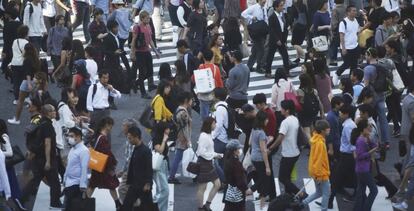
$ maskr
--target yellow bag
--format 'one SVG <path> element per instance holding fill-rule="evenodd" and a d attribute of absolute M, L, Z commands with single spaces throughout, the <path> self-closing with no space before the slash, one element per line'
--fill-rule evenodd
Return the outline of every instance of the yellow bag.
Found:
<path fill-rule="evenodd" d="M 360 47 L 365 48 L 367 44 L 367 40 L 372 37 L 373 37 L 374 33 L 374 31 L 369 29 L 364 29 L 366 30 L 361 31 L 358 36 L 358 42 Z"/>
<path fill-rule="evenodd" d="M 93 148 L 91 147 L 89 148 L 90 152 L 90 158 L 88 166 L 89 168 L 98 172 L 102 173 L 105 169 L 108 159 L 109 156 L 103 153 L 97 151 Z M 95 149 L 97 145 L 101 136 L 99 136 L 95 145 Z"/>

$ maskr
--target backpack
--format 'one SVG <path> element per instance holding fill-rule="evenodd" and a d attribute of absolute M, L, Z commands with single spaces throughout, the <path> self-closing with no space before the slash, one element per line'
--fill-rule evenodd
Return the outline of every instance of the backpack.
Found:
<path fill-rule="evenodd" d="M 32 152 L 36 154 L 38 154 L 44 149 L 43 144 L 39 138 L 40 134 L 40 130 L 39 129 L 41 125 L 45 124 L 45 122 L 41 122 L 37 124 L 33 123 L 31 123 L 25 128 L 26 144 L 27 149 Z"/>
<path fill-rule="evenodd" d="M 228 128 L 226 128 L 223 126 L 225 128 L 227 135 L 229 139 L 238 139 L 241 133 L 240 130 L 237 129 L 236 120 L 236 111 L 233 109 L 226 106 L 222 104 L 217 105 L 223 107 L 227 110 L 228 120 Z"/>
<path fill-rule="evenodd" d="M 174 141 L 176 141 L 178 137 L 178 133 L 186 126 L 184 125 L 182 125 L 177 119 L 177 115 L 181 112 L 186 110 L 184 109 L 178 109 L 174 112 L 173 117 L 173 121 L 171 125 L 169 137 L 169 140 Z"/>
<path fill-rule="evenodd" d="M 83 80 L 80 86 L 77 91 L 78 91 L 78 95 L 80 100 L 84 100 L 86 102 L 88 92 L 89 88 L 92 83 L 91 79 L 90 81 L 90 76 L 87 72 L 86 67 L 86 61 L 82 59 L 78 60 L 76 60 L 73 65 L 75 70 L 78 74 L 82 75 L 83 79 Z"/>
<path fill-rule="evenodd" d="M 308 117 L 315 117 L 320 111 L 320 103 L 317 96 L 315 94 L 313 90 L 311 92 L 307 92 L 304 90 L 303 89 L 304 95 L 304 100 L 302 108 L 303 108 L 301 113 L 305 116 Z"/>
<path fill-rule="evenodd" d="M 58 101 L 53 98 L 48 91 L 45 91 L 40 97 L 39 92 L 36 92 L 33 97 L 39 99 L 42 105 L 42 106 L 48 104 L 52 105 L 55 109 L 56 113 L 56 120 L 57 122 L 60 118 L 59 119 L 58 105 Z"/>
<path fill-rule="evenodd" d="M 380 65 L 372 65 L 375 67 L 376 71 L 376 75 L 377 75 L 374 81 L 370 83 L 375 92 L 379 93 L 387 91 L 389 86 L 390 82 L 392 82 L 393 78 L 391 71 L 389 71 L 384 67 Z"/>

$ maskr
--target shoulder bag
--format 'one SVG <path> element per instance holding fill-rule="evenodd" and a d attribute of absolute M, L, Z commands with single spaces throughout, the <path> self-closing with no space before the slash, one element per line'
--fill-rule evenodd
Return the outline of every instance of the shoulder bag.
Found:
<path fill-rule="evenodd" d="M 88 150 L 90 150 L 90 156 L 89 165 L 88 165 L 90 169 L 94 170 L 100 173 L 104 172 L 108 159 L 109 156 L 103 153 L 99 152 L 95 150 L 98 144 L 101 137 L 102 136 L 99 136 L 96 141 L 95 146 L 93 149 L 92 147 Z"/>
<path fill-rule="evenodd" d="M 233 203 L 237 203 L 243 201 L 243 194 L 241 190 L 238 187 L 228 184 L 226 189 L 224 197 L 224 201 Z"/>

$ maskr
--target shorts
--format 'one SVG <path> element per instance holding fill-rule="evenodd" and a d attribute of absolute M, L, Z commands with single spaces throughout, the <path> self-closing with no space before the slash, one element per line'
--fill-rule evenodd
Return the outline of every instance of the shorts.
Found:
<path fill-rule="evenodd" d="M 29 90 L 29 84 L 27 80 L 23 80 L 21 84 L 19 89 L 21 90 L 19 91 L 25 92 L 29 92 L 32 90 Z M 34 84 L 32 80 L 31 83 L 33 89 Z"/>

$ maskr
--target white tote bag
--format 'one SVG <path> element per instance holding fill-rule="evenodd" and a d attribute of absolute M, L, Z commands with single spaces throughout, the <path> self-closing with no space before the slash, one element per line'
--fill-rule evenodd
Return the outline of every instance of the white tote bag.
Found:
<path fill-rule="evenodd" d="M 163 155 L 159 153 L 154 150 L 153 152 L 152 150 L 152 166 L 154 171 L 159 171 L 161 168 L 162 163 L 164 159 L 164 156 Z"/>
<path fill-rule="evenodd" d="M 397 69 L 393 69 L 392 71 L 393 77 L 393 85 L 396 89 L 400 91 L 404 89 L 405 87 L 403 82 L 401 78 L 399 73 L 398 73 Z"/>
<path fill-rule="evenodd" d="M 183 152 L 182 165 L 182 176 L 185 177 L 191 178 L 195 178 L 197 175 L 191 173 L 187 171 L 187 167 L 190 162 L 196 162 L 197 160 L 197 156 L 196 156 L 194 151 L 191 147 L 187 149 Z"/>
<path fill-rule="evenodd" d="M 317 49 L 315 50 L 319 52 L 327 51 L 328 49 L 328 44 L 329 46 L 328 40 L 326 36 L 318 36 L 313 38 L 312 37 L 313 48 Z"/>
<path fill-rule="evenodd" d="M 215 82 L 213 74 L 210 68 L 206 68 L 204 69 L 199 69 L 194 71 L 194 76 L 196 87 L 196 92 L 199 93 L 208 93 L 213 91 L 215 87 Z"/>

